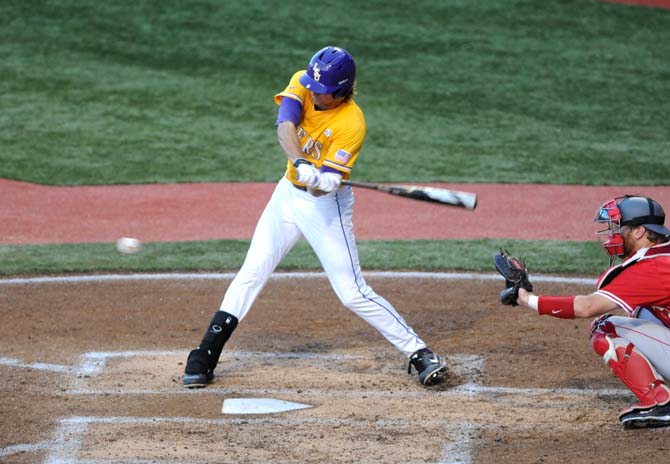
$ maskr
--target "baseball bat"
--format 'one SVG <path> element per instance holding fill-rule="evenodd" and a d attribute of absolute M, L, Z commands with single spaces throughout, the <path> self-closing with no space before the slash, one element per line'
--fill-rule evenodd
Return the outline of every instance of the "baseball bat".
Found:
<path fill-rule="evenodd" d="M 347 180 L 343 180 L 341 184 L 350 186 L 375 190 L 407 198 L 423 201 L 433 202 L 445 205 L 459 207 L 469 210 L 474 210 L 477 205 L 477 196 L 475 193 L 452 190 L 434 187 L 407 185 L 393 185 L 374 183 L 358 182 Z"/>

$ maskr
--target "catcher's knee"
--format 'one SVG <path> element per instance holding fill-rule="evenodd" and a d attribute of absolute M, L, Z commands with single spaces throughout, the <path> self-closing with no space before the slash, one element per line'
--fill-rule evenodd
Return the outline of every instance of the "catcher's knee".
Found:
<path fill-rule="evenodd" d="M 608 364 L 612 361 L 617 361 L 616 346 L 614 339 L 618 337 L 612 323 L 608 320 L 610 316 L 609 314 L 605 314 L 592 322 L 591 331 L 591 341 L 594 351 L 598 354 L 603 357 L 604 361 Z"/>
<path fill-rule="evenodd" d="M 610 365 L 618 361 L 616 350 L 617 346 L 628 345 L 628 342 L 623 340 L 615 340 L 620 337 L 617 334 L 613 324 L 609 321 L 611 314 L 605 314 L 600 317 L 591 323 L 591 345 L 594 351 L 602 357 L 606 364 Z"/>
<path fill-rule="evenodd" d="M 612 338 L 604 332 L 595 331 L 591 339 L 592 346 L 595 352 L 602 357 L 606 364 L 609 364 L 618 360 L 616 352 L 616 346 Z"/>

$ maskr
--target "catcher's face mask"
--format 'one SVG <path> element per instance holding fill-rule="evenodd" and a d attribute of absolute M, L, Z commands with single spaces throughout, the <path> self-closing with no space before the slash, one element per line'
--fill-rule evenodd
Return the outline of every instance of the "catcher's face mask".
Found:
<path fill-rule="evenodd" d="M 618 256 L 623 256 L 624 252 L 624 240 L 621 231 L 621 223 L 622 217 L 621 212 L 617 205 L 617 199 L 613 199 L 606 202 L 601 206 L 597 210 L 593 221 L 600 224 L 607 224 L 607 229 L 597 230 L 596 235 L 605 251 L 612 259 Z"/>

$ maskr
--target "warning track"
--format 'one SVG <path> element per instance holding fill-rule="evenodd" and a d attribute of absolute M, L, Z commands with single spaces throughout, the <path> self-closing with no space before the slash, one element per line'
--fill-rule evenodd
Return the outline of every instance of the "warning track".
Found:
<path fill-rule="evenodd" d="M 62 187 L 46 186 L 0 179 L 3 200 L 0 205 L 0 244 L 36 244 L 112 242 L 122 236 L 132 236 L 148 242 L 230 239 L 248 239 L 252 236 L 255 225 L 274 188 L 275 183 L 213 183 Z M 356 204 L 354 212 L 355 233 L 359 240 L 509 239 L 566 240 L 588 241 L 594 239 L 590 225 L 596 207 L 608 199 L 628 193 L 652 196 L 667 208 L 670 203 L 670 186 L 651 187 L 637 186 L 583 186 L 516 184 L 460 184 L 437 183 L 429 185 L 478 193 L 479 203 L 474 212 L 433 204 L 405 199 L 374 191 L 356 190 Z"/>

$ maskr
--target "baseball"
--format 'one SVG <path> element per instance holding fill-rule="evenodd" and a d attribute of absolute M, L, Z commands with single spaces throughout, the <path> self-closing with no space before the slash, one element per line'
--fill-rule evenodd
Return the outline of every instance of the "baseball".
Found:
<path fill-rule="evenodd" d="M 117 251 L 123 254 L 136 254 L 141 250 L 142 246 L 141 242 L 135 238 L 123 237 L 118 239 L 116 243 L 116 247 Z"/>

